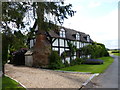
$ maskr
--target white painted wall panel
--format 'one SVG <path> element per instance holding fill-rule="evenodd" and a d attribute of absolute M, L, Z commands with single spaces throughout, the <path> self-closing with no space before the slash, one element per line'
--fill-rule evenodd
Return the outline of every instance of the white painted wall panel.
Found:
<path fill-rule="evenodd" d="M 28 56 L 25 56 L 25 65 L 28 66 L 32 66 L 33 64 L 33 59 L 32 55 Z"/>
<path fill-rule="evenodd" d="M 63 46 L 64 48 L 64 40 L 62 39 L 60 39 L 60 46 Z"/>
<path fill-rule="evenodd" d="M 53 42 L 53 46 L 58 46 L 58 39 L 57 39 Z"/>
<path fill-rule="evenodd" d="M 54 51 L 58 51 L 58 48 L 54 48 L 53 46 L 52 50 Z"/>
<path fill-rule="evenodd" d="M 68 47 L 68 44 L 66 39 L 65 42 L 65 47 Z"/>
<path fill-rule="evenodd" d="M 64 48 L 60 48 L 60 55 L 64 52 Z"/>
<path fill-rule="evenodd" d="M 33 40 L 30 40 L 30 48 L 34 46 Z"/>
<path fill-rule="evenodd" d="M 67 57 L 66 60 L 69 64 L 70 62 L 70 57 Z"/>
<path fill-rule="evenodd" d="M 77 48 L 79 48 L 79 42 L 77 42 Z"/>

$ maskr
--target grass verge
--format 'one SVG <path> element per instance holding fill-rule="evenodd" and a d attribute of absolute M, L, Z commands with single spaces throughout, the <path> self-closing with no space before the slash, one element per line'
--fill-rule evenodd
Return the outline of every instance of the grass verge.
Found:
<path fill-rule="evenodd" d="M 64 68 L 59 69 L 59 70 L 70 71 L 82 72 L 86 72 L 97 73 L 103 73 L 108 67 L 108 66 L 112 64 L 114 60 L 112 57 L 100 57 L 102 58 L 97 58 L 103 60 L 104 62 L 104 64 L 98 65 L 90 65 L 84 64 L 72 66 Z"/>
<path fill-rule="evenodd" d="M 113 55 L 120 56 L 120 53 L 112 53 Z"/>
<path fill-rule="evenodd" d="M 15 90 L 19 89 L 22 90 L 27 90 L 24 88 L 17 82 L 8 77 L 4 76 L 0 78 L 0 79 L 2 82 L 2 89 L 4 90 L 8 89 Z"/>

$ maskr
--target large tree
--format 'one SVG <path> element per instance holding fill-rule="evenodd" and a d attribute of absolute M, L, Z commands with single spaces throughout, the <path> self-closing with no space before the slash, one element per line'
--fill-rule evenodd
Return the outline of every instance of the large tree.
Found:
<path fill-rule="evenodd" d="M 63 24 L 65 17 L 67 20 L 68 16 L 71 16 L 71 18 L 74 14 L 76 12 L 71 9 L 72 5 L 72 4 L 65 5 L 63 1 L 59 1 L 61 2 L 3 2 L 2 5 L 2 20 L 1 25 L 2 23 L 2 28 L 4 28 L 2 32 L 6 34 L 4 35 L 8 35 L 9 32 L 12 32 L 12 29 L 10 29 L 10 25 L 11 23 L 15 25 L 17 29 L 22 30 L 24 27 L 25 29 L 25 23 L 23 21 L 24 18 L 29 11 L 32 11 L 32 18 L 37 22 L 38 28 L 38 32 L 36 36 L 36 43 L 34 48 L 33 49 L 33 59 L 35 59 L 36 63 L 33 64 L 39 66 L 41 62 L 36 62 L 40 60 L 42 57 L 42 55 L 40 59 L 41 50 L 42 51 L 43 51 L 42 53 L 46 53 L 49 54 L 50 50 L 48 46 L 47 48 L 48 43 L 46 37 L 46 31 L 56 29 L 56 24 L 61 23 L 59 24 Z M 50 15 L 50 18 L 52 15 L 52 19 L 50 19 L 44 15 Z M 42 44 L 42 46 L 45 45 L 44 49 L 42 50 L 40 49 Z M 41 41 L 41 45 L 37 42 Z M 45 58 L 44 56 L 43 59 Z M 34 31 L 34 28 L 33 29 Z M 47 51 L 49 52 L 46 52 Z"/>

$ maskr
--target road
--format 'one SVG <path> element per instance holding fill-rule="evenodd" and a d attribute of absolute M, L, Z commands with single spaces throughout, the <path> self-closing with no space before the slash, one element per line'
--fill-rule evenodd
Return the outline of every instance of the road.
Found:
<path fill-rule="evenodd" d="M 118 88 L 118 79 L 120 79 L 120 71 L 118 74 L 118 62 L 120 64 L 120 59 L 119 61 L 120 57 L 112 55 L 110 56 L 114 58 L 114 61 L 105 72 L 101 74 L 97 77 L 95 78 L 89 83 L 88 84 L 86 87 L 87 88 Z M 120 69 L 120 65 L 119 66 Z M 120 83 L 119 84 L 120 86 Z"/>

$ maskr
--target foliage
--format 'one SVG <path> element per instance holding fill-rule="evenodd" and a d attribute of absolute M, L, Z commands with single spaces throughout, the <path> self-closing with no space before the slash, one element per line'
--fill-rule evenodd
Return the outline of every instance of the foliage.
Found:
<path fill-rule="evenodd" d="M 24 65 L 25 63 L 25 55 L 24 55 L 27 51 L 27 49 L 25 48 L 21 48 L 20 50 L 13 52 L 13 60 L 11 60 L 12 62 L 10 63 L 13 63 L 15 65 Z"/>
<path fill-rule="evenodd" d="M 12 23 L 16 23 L 17 28 L 24 28 L 24 24 L 23 19 L 25 17 L 25 13 L 27 10 L 27 5 L 26 7 L 24 1 L 23 3 L 17 2 L 2 2 L 2 22 L 3 28 L 6 29 L 7 26 L 7 28 L 9 27 L 8 23 L 9 25 L 12 21 Z M 7 32 L 8 29 L 4 31 Z"/>
<path fill-rule="evenodd" d="M 50 60 L 48 61 L 50 61 L 49 68 L 54 69 L 58 69 L 64 67 L 64 63 L 63 65 L 61 58 L 56 51 L 52 51 L 50 56 L 49 57 Z"/>
<path fill-rule="evenodd" d="M 112 53 L 120 53 L 120 50 L 112 50 Z"/>
<path fill-rule="evenodd" d="M 78 58 L 78 56 L 75 60 L 71 60 L 70 63 L 71 66 L 83 64 L 85 59 L 86 58 Z"/>
<path fill-rule="evenodd" d="M 75 59 L 78 65 L 83 64 L 85 59 L 83 58 L 78 58 L 78 57 Z"/>
<path fill-rule="evenodd" d="M 72 66 L 77 65 L 77 61 L 75 60 L 70 60 L 70 66 Z"/>
<path fill-rule="evenodd" d="M 86 59 L 85 61 L 84 59 L 84 64 L 103 64 L 103 60 L 97 59 Z"/>
<path fill-rule="evenodd" d="M 8 38 L 12 40 L 12 41 L 9 42 L 9 48 L 8 46 L 9 54 L 9 58 L 7 58 L 11 61 L 13 58 L 12 52 L 13 54 L 13 52 L 18 50 L 22 48 L 26 48 L 27 47 L 26 42 L 27 37 L 20 32 L 22 31 L 16 31 L 11 35 L 13 36 Z"/>
<path fill-rule="evenodd" d="M 98 65 L 90 65 L 84 64 L 72 66 L 59 69 L 59 70 L 70 71 L 82 72 L 86 72 L 97 73 L 103 73 L 109 66 L 110 65 L 113 63 L 114 59 L 111 57 L 103 57 L 99 58 L 96 58 L 104 61 L 104 64 Z"/>
<path fill-rule="evenodd" d="M 27 14 L 30 16 L 29 13 L 29 12 L 33 12 L 31 16 L 32 17 L 27 17 L 30 18 L 31 18 L 37 22 L 38 28 L 38 33 L 41 34 L 45 34 L 46 31 L 55 29 L 57 24 L 58 23 L 63 24 L 64 19 L 66 18 L 67 20 L 68 16 L 71 16 L 71 18 L 74 14 L 76 12 L 71 9 L 72 5 L 73 4 L 65 5 L 64 2 L 60 1 L 61 2 L 2 2 L 2 20 L 1 22 L 2 26 L 1 28 L 3 29 L 2 32 L 3 33 L 7 34 L 7 36 L 11 37 L 11 42 L 8 42 L 4 41 L 6 44 L 4 49 L 5 49 L 4 51 L 6 55 L 4 55 L 5 60 L 7 59 L 7 55 L 8 47 L 9 46 L 10 51 L 11 49 L 10 53 L 15 50 L 20 48 L 21 47 L 25 46 L 24 43 L 25 45 L 24 39 L 20 31 L 14 33 L 14 35 L 13 36 L 13 31 L 14 31 L 10 26 L 10 24 L 14 24 L 16 29 L 20 30 L 25 29 L 25 26 L 30 24 L 29 21 L 30 19 L 26 22 L 23 21 L 23 20 Z M 48 15 L 52 15 L 53 17 L 53 19 L 51 20 L 43 14 L 46 13 Z M 33 33 L 34 32 L 36 27 L 34 27 L 32 32 L 31 33 Z M 30 34 L 31 37 L 32 34 Z M 11 34 L 8 33 L 10 32 Z M 37 50 L 36 48 L 35 50 Z M 57 63 L 59 63 L 58 61 Z M 55 65 L 54 63 L 53 65 Z M 57 67 L 56 65 L 55 67 Z"/>
<path fill-rule="evenodd" d="M 65 67 L 69 67 L 71 65 L 67 62 L 69 61 L 64 60 L 66 61 L 64 63 Z"/>
<path fill-rule="evenodd" d="M 77 50 L 77 47 L 70 42 L 67 42 L 71 53 L 72 55 L 72 57 Z"/>
<path fill-rule="evenodd" d="M 94 43 L 96 44 L 84 46 L 82 49 L 82 54 L 88 56 L 86 55 L 91 55 L 91 58 L 96 58 L 105 56 L 109 56 L 109 54 L 106 49 L 104 45 L 102 44 L 96 43 L 98 44 Z"/>

